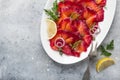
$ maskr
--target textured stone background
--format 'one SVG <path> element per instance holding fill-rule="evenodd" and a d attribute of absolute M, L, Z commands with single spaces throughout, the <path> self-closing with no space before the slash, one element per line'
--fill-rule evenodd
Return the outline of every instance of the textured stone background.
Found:
<path fill-rule="evenodd" d="M 61 65 L 51 60 L 46 54 L 41 45 L 40 38 L 40 24 L 41 16 L 44 6 L 47 1 L 48 0 L 0 0 L 0 80 L 81 80 L 87 65 L 87 60 L 80 62 L 76 64 L 68 65 Z M 113 39 L 115 40 L 115 48 L 113 52 L 112 50 L 113 56 L 111 56 L 115 59 L 116 63 L 114 66 L 112 66 L 100 73 L 96 73 L 95 68 L 95 62 L 91 63 L 91 80 L 120 80 L 119 74 L 120 72 L 120 45 L 119 47 L 120 41 L 120 33 L 119 35 L 120 29 L 120 21 L 119 23 L 120 17 L 120 0 L 117 0 L 117 7 L 115 17 L 113 23 L 109 32 L 102 44 L 106 44 L 107 43 Z"/>

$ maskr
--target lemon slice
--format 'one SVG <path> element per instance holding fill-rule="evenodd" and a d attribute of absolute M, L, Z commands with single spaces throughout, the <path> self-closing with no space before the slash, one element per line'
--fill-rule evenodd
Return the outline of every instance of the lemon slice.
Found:
<path fill-rule="evenodd" d="M 99 59 L 96 65 L 96 71 L 99 72 L 114 64 L 115 63 L 113 59 L 108 57 L 103 57 L 105 58 L 101 58 L 100 61 Z"/>
<path fill-rule="evenodd" d="M 53 38 L 56 34 L 57 32 L 57 27 L 55 22 L 49 19 L 46 19 L 47 26 L 47 30 L 48 38 L 49 39 Z"/>

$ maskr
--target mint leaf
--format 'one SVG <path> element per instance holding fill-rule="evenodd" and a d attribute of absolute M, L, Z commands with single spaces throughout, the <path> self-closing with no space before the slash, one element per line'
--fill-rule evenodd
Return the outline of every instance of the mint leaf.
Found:
<path fill-rule="evenodd" d="M 106 50 L 105 49 L 101 44 L 100 49 L 102 53 L 100 54 L 108 57 L 112 55 L 111 53 Z"/>
<path fill-rule="evenodd" d="M 104 51 L 104 53 L 103 51 L 101 55 L 107 56 L 108 57 L 112 55 L 110 52 L 106 51 Z"/>
<path fill-rule="evenodd" d="M 101 44 L 100 49 L 103 53 L 105 50 L 105 49 Z"/>
<path fill-rule="evenodd" d="M 109 50 L 113 50 L 114 48 L 114 41 L 113 39 L 110 43 L 110 44 L 107 45 L 106 49 Z"/>

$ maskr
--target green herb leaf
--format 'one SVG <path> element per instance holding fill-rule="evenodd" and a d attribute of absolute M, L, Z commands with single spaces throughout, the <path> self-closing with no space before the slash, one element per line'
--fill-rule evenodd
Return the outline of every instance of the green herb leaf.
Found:
<path fill-rule="evenodd" d="M 60 0 L 60 2 L 64 2 L 64 0 Z"/>
<path fill-rule="evenodd" d="M 59 18 L 54 14 L 55 13 L 50 10 L 48 10 L 44 9 L 45 12 L 47 12 L 45 13 L 51 17 L 49 18 L 55 21 Z"/>
<path fill-rule="evenodd" d="M 111 53 L 106 50 L 105 49 L 101 44 L 100 49 L 102 53 L 100 54 L 108 57 L 112 55 Z"/>
<path fill-rule="evenodd" d="M 106 51 L 104 51 L 104 53 L 103 51 L 101 55 L 107 56 L 108 57 L 112 55 L 110 52 Z"/>
<path fill-rule="evenodd" d="M 58 7 L 57 0 L 55 0 L 55 2 L 53 4 L 52 11 L 57 15 L 58 14 L 57 9 L 58 11 Z"/>
<path fill-rule="evenodd" d="M 62 48 L 59 48 L 58 50 L 60 55 L 62 56 L 63 55 Z"/>
<path fill-rule="evenodd" d="M 58 20 L 58 11 L 57 13 L 58 7 L 57 0 L 55 0 L 54 4 L 53 2 L 53 6 L 50 10 L 44 9 L 44 10 L 46 13 L 50 18 L 51 19 L 55 21 Z"/>
<path fill-rule="evenodd" d="M 107 7 L 106 6 L 103 8 L 107 10 Z"/>
<path fill-rule="evenodd" d="M 91 26 L 92 30 L 93 28 L 96 24 L 96 22 L 94 22 Z"/>
<path fill-rule="evenodd" d="M 114 48 L 114 41 L 113 39 L 110 43 L 110 44 L 107 45 L 106 49 L 109 50 L 113 50 Z"/>
<path fill-rule="evenodd" d="M 105 49 L 101 44 L 100 49 L 103 53 L 105 50 Z"/>
<path fill-rule="evenodd" d="M 76 41 L 72 46 L 72 49 L 76 48 L 81 42 L 81 40 Z"/>

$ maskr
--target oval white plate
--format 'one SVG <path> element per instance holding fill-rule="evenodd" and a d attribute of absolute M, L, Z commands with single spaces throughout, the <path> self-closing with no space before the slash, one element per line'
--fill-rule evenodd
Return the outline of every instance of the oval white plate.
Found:
<path fill-rule="evenodd" d="M 70 56 L 62 55 L 64 56 L 59 55 L 59 52 L 52 50 L 49 44 L 48 38 L 47 35 L 47 29 L 46 20 L 48 17 L 45 13 L 44 11 L 43 13 L 41 23 L 40 34 L 41 40 L 43 47 L 50 58 L 51 58 L 55 61 L 62 64 L 72 64 L 80 61 L 84 59 L 88 56 L 90 50 L 90 46 L 87 51 L 88 52 L 83 52 L 79 58 Z M 105 12 L 104 21 L 100 23 L 99 23 L 101 31 L 96 37 L 95 39 L 95 43 L 96 41 L 98 45 L 96 46 L 99 46 L 104 39 L 108 32 L 112 23 L 114 17 L 116 6 L 116 0 L 107 0 L 107 2 Z M 48 0 L 47 5 L 46 3 L 45 9 L 49 9 L 51 8 L 53 3 L 55 0 Z"/>

